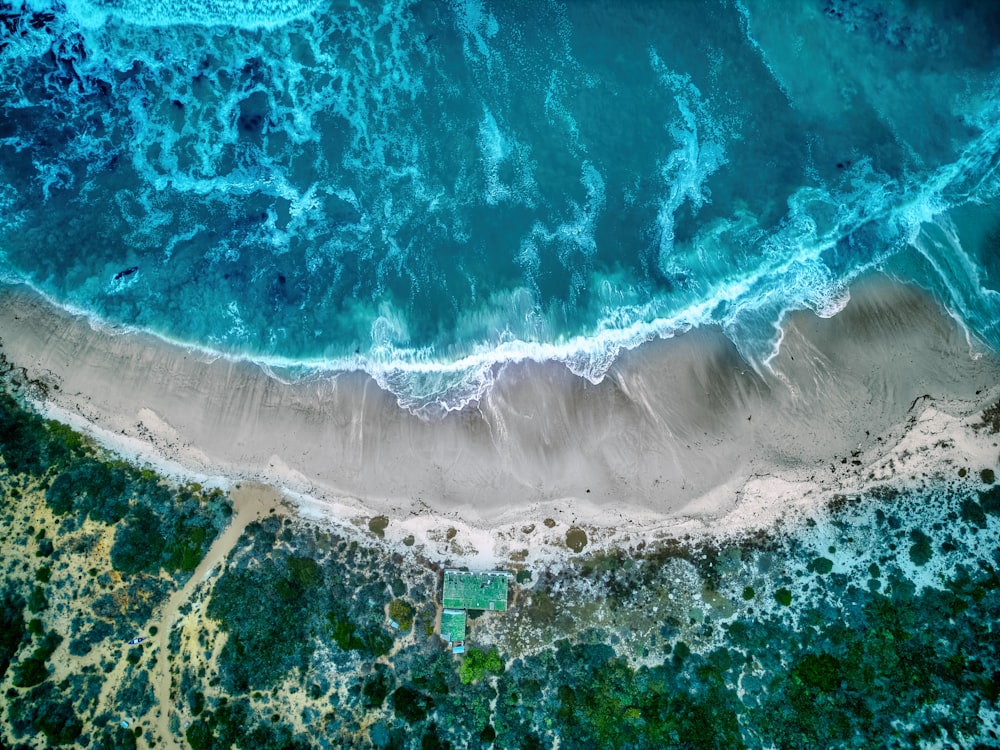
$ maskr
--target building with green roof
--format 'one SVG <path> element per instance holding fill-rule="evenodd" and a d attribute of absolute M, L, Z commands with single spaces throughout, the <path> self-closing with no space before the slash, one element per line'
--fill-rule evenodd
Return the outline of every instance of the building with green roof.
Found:
<path fill-rule="evenodd" d="M 441 623 L 441 637 L 450 644 L 454 653 L 463 653 L 466 633 L 466 628 L 467 614 L 465 610 L 445 609 L 442 614 Z"/>
<path fill-rule="evenodd" d="M 505 611 L 507 607 L 508 585 L 509 578 L 507 573 L 496 571 L 481 573 L 473 573 L 455 570 L 446 570 L 444 574 L 443 599 L 443 606 L 450 609 L 466 609 L 494 611 Z"/>
<path fill-rule="evenodd" d="M 442 603 L 444 608 L 441 617 L 441 636 L 452 648 L 453 653 L 464 653 L 468 610 L 506 611 L 507 603 L 509 577 L 507 573 L 496 571 L 481 573 L 473 573 L 451 569 L 444 572 Z"/>

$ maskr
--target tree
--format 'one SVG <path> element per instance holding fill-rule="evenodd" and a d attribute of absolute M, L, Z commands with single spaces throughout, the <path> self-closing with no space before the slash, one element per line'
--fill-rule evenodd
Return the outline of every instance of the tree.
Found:
<path fill-rule="evenodd" d="M 159 569 L 164 547 L 164 541 L 160 531 L 161 525 L 159 519 L 149 508 L 138 506 L 131 511 L 123 524 L 118 527 L 111 551 L 111 561 L 114 568 L 124 573 L 133 574 L 147 571 L 151 572 Z"/>
<path fill-rule="evenodd" d="M 25 603 L 22 598 L 9 591 L 0 596 L 0 680 L 5 675 L 14 655 L 18 650 L 25 637 L 25 627 L 23 613 Z"/>
<path fill-rule="evenodd" d="M 488 672 L 494 674 L 501 674 L 504 670 L 504 665 L 497 650 L 493 648 L 489 653 L 476 649 L 470 649 L 462 660 L 459 672 L 462 683 L 467 684 L 480 680 Z"/>

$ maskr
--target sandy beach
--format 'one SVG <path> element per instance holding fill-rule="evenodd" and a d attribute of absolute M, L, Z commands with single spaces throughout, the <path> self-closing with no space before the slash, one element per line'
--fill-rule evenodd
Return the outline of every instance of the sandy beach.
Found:
<path fill-rule="evenodd" d="M 510 528 L 547 519 L 608 530 L 697 525 L 722 532 L 736 524 L 764 523 L 781 514 L 796 482 L 829 487 L 832 469 L 845 458 L 871 466 L 890 451 L 928 404 L 957 422 L 974 415 L 998 391 L 1000 360 L 977 349 L 975 342 L 924 293 L 875 275 L 854 286 L 846 309 L 829 320 L 798 312 L 784 320 L 782 347 L 767 371 L 753 371 L 719 330 L 698 330 L 671 340 L 651 342 L 622 356 L 602 383 L 593 385 L 556 364 L 523 363 L 506 365 L 490 395 L 476 407 L 430 422 L 405 412 L 364 373 L 330 374 L 287 385 L 252 363 L 211 357 L 144 334 L 112 330 L 63 311 L 23 286 L 0 287 L 0 335 L 5 356 L 48 387 L 41 401 L 48 412 L 90 432 L 109 447 L 178 472 L 270 484 L 299 498 L 307 515 L 346 518 L 386 514 L 401 532 L 427 527 L 426 518 L 446 519 L 472 532 Z"/>

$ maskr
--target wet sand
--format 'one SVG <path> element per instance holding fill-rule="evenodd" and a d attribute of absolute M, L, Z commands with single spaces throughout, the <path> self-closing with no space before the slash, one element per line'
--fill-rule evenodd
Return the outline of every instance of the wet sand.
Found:
<path fill-rule="evenodd" d="M 287 385 L 252 363 L 211 357 L 140 333 L 116 331 L 58 309 L 24 286 L 0 286 L 0 337 L 5 355 L 49 388 L 44 400 L 49 413 L 92 430 L 100 441 L 142 459 L 167 462 L 199 474 L 266 483 L 310 496 L 333 514 L 387 515 L 394 519 L 431 515 L 458 519 L 472 528 L 491 529 L 552 516 L 593 527 L 640 526 L 694 516 L 723 525 L 747 482 L 761 478 L 821 481 L 828 464 L 855 451 L 878 451 L 881 437 L 909 419 L 927 394 L 940 408 L 960 418 L 976 412 L 1000 383 L 1000 359 L 976 350 L 976 343 L 924 293 L 875 275 L 853 286 L 847 308 L 828 320 L 806 312 L 787 316 L 780 353 L 760 372 L 750 368 L 720 331 L 709 329 L 650 343 L 622 356 L 602 383 L 593 386 L 556 363 L 507 364 L 489 395 L 478 405 L 430 422 L 407 413 L 370 378 L 360 373 L 330 374 Z"/>

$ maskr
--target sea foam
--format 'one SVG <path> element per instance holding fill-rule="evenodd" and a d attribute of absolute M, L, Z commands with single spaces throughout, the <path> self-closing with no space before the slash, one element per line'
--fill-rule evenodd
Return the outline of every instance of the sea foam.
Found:
<path fill-rule="evenodd" d="M 986 345 L 1000 346 L 990 207 L 1000 192 L 1000 87 L 973 23 L 959 42 L 925 31 L 939 26 L 935 8 L 913 9 L 915 35 L 891 39 L 803 13 L 774 18 L 759 2 L 711 5 L 714 24 L 694 24 L 666 3 L 610 12 L 582 4 L 502 4 L 471 0 L 425 6 L 402 0 L 329 8 L 310 2 L 227 4 L 32 0 L 0 43 L 0 93 L 7 105 L 0 127 L 0 252 L 6 276 L 27 281 L 59 302 L 126 330 L 144 330 L 209 354 L 251 360 L 282 377 L 317 377 L 364 370 L 412 411 L 433 415 L 481 400 L 509 362 L 559 362 L 579 376 L 599 383 L 622 351 L 706 325 L 723 329 L 752 368 L 766 369 L 781 342 L 781 323 L 792 309 L 830 316 L 844 309 L 852 282 L 874 269 L 924 285 Z M 876 96 L 891 69 L 905 94 L 923 90 L 926 113 L 916 113 L 903 94 Z M 788 28 L 816 42 L 798 50 Z M 837 81 L 822 73 L 833 61 L 842 68 Z M 916 52 L 935 60 L 932 71 L 920 64 Z"/>
<path fill-rule="evenodd" d="M 119 19 L 129 24 L 147 27 L 158 27 L 184 25 L 235 27 L 247 29 L 276 27 L 311 14 L 321 5 L 317 0 L 254 0 L 247 2 L 240 0 L 175 0 L 169 3 L 155 0 L 66 0 L 67 10 L 75 16 L 83 26 L 94 27 L 102 25 L 110 18 Z"/>

